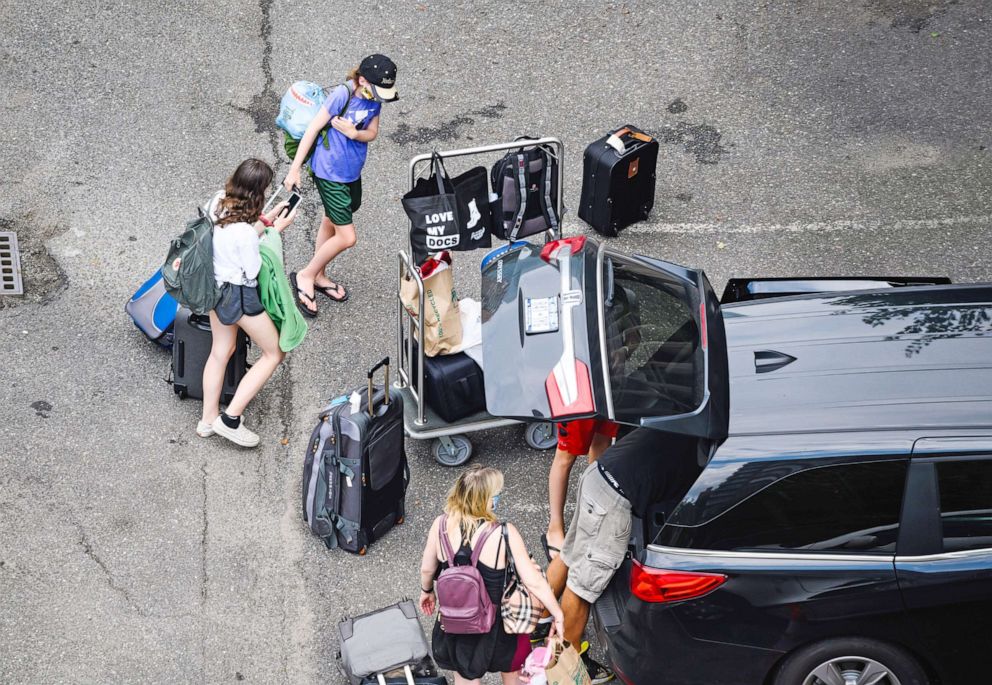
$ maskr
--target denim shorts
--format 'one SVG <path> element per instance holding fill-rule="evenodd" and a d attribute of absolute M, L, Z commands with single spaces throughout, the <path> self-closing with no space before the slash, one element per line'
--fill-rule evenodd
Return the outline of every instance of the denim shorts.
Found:
<path fill-rule="evenodd" d="M 246 286 L 224 283 L 221 289 L 221 297 L 215 309 L 218 318 L 224 325 L 235 325 L 243 315 L 254 316 L 265 312 L 264 308 L 260 300 L 257 286 Z"/>

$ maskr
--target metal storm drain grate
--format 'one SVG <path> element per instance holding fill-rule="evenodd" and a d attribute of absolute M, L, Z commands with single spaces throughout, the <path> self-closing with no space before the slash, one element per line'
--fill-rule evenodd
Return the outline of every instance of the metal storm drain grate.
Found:
<path fill-rule="evenodd" d="M 23 286 L 21 274 L 20 257 L 16 234 L 12 232 L 0 232 L 0 295 L 23 295 Z"/>

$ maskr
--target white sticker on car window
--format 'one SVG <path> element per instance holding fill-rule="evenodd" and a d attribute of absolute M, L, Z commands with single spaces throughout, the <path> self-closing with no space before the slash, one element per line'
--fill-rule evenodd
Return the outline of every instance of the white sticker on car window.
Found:
<path fill-rule="evenodd" d="M 557 296 L 548 298 L 525 298 L 525 334 L 538 334 L 558 331 L 559 326 L 558 319 L 558 309 Z"/>

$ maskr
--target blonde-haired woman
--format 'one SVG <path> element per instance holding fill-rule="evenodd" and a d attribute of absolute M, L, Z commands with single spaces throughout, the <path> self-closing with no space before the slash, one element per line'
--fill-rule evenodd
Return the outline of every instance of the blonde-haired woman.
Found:
<path fill-rule="evenodd" d="M 455 564 L 467 563 L 475 546 L 483 539 L 478 566 L 492 601 L 498 609 L 503 594 L 506 572 L 506 546 L 499 528 L 501 524 L 495 513 L 503 486 L 503 474 L 495 469 L 476 465 L 462 472 L 449 492 L 443 516 L 438 516 L 432 524 L 422 558 L 420 607 L 424 614 L 433 615 L 436 608 L 434 581 L 439 572 L 451 562 L 445 558 L 440 535 L 446 535 L 455 554 Z M 529 636 L 506 634 L 499 615 L 488 633 L 477 635 L 447 634 L 437 620 L 432 639 L 434 656 L 440 667 L 455 672 L 455 685 L 477 685 L 486 673 L 501 672 L 504 685 L 518 683 L 517 674 L 530 650 Z M 554 628 L 560 635 L 563 628 L 563 614 L 551 588 L 529 555 L 521 535 L 512 524 L 506 523 L 509 548 L 521 582 L 550 612 L 554 620 Z M 446 523 L 445 530 L 441 530 L 442 518 Z"/>

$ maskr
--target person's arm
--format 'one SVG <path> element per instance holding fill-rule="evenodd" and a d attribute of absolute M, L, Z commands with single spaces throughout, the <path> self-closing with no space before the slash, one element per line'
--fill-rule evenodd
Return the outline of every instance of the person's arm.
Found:
<path fill-rule="evenodd" d="M 436 606 L 434 594 L 434 577 L 439 565 L 437 550 L 438 533 L 440 517 L 436 517 L 431 526 L 423 553 L 420 571 L 420 587 L 421 591 L 419 603 L 422 613 L 429 616 L 434 614 Z"/>
<path fill-rule="evenodd" d="M 563 612 L 547 580 L 541 573 L 535 562 L 531 559 L 521 535 L 512 524 L 507 524 L 507 531 L 510 547 L 518 577 L 528 591 L 534 595 L 545 607 L 553 618 L 555 631 L 560 635 L 564 634 Z"/>
<path fill-rule="evenodd" d="M 376 139 L 379 129 L 379 115 L 376 115 L 369 123 L 365 129 L 358 129 L 356 125 L 344 118 L 336 116 L 332 118 L 331 123 L 332 127 L 350 139 L 367 143 Z"/>
<path fill-rule="evenodd" d="M 300 184 L 301 171 L 309 152 L 315 143 L 320 133 L 327 125 L 331 119 L 331 115 L 327 108 L 322 106 L 315 115 L 299 143 L 298 148 L 290 169 L 284 182 L 284 186 L 287 191 Z"/>

